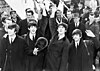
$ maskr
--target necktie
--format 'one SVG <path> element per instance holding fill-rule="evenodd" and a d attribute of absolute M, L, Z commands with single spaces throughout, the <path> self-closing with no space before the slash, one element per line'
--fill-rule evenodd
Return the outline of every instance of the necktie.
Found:
<path fill-rule="evenodd" d="M 13 38 L 12 37 L 10 42 L 12 43 L 13 42 Z"/>
<path fill-rule="evenodd" d="M 77 28 L 77 23 L 75 25 Z"/>
<path fill-rule="evenodd" d="M 76 48 L 77 48 L 79 44 L 77 43 L 75 43 Z"/>
<path fill-rule="evenodd" d="M 78 42 L 77 44 L 77 48 L 79 46 Z"/>

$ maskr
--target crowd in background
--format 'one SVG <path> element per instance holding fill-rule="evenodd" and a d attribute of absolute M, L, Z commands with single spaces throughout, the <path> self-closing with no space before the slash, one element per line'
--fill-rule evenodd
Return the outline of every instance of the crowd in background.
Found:
<path fill-rule="evenodd" d="M 27 8 L 25 11 L 26 15 L 26 19 L 22 19 L 16 14 L 18 13 L 14 10 L 10 10 L 10 15 L 6 12 L 5 11 L 1 13 L 0 18 L 0 70 L 3 71 L 91 71 L 95 70 L 96 71 L 100 71 L 100 7 L 95 0 L 93 5 L 91 2 L 91 6 L 88 6 L 84 5 L 84 1 L 73 0 L 71 3 L 64 2 L 63 0 L 58 0 L 59 2 L 54 1 L 49 4 L 49 9 L 47 10 L 44 2 L 40 2 L 40 7 L 39 11 L 35 6 L 34 11 L 30 8 Z M 77 40 L 75 39 L 79 38 L 79 40 L 78 44 L 76 44 Z M 37 12 L 38 16 L 36 19 L 35 13 Z M 13 41 L 9 38 L 13 37 Z"/>

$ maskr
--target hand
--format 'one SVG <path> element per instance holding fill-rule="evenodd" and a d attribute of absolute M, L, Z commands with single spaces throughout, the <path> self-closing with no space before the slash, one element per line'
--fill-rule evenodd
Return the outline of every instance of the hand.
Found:
<path fill-rule="evenodd" d="M 38 48 L 34 48 L 33 53 L 35 55 L 37 55 L 38 51 L 39 51 Z"/>
<path fill-rule="evenodd" d="M 1 68 L 0 68 L 0 71 L 3 69 Z"/>
<path fill-rule="evenodd" d="M 86 30 L 85 33 L 86 31 L 87 36 L 94 37 L 95 37 L 94 33 L 90 30 Z"/>
<path fill-rule="evenodd" d="M 93 70 L 95 70 L 96 69 L 94 65 L 92 65 Z"/>

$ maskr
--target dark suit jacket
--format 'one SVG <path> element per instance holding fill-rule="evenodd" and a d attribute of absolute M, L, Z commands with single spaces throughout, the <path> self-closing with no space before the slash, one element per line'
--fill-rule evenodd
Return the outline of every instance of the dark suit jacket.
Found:
<path fill-rule="evenodd" d="M 18 17 L 16 17 L 17 21 L 16 22 L 12 19 L 14 18 L 11 18 L 13 22 L 17 23 L 18 24 L 19 23 L 21 19 Z"/>
<path fill-rule="evenodd" d="M 9 40 L 7 35 L 7 38 L 2 38 L 0 45 L 0 68 L 2 68 L 2 70 L 5 66 L 5 71 L 25 71 L 24 68 L 25 70 L 24 66 L 25 66 L 24 62 L 25 64 L 24 59 L 24 55 L 25 55 L 24 51 L 27 46 L 26 42 L 25 41 L 25 40 L 18 36 L 17 36 L 12 44 L 9 43 Z"/>
<path fill-rule="evenodd" d="M 37 39 L 40 37 L 44 37 L 43 36 L 40 32 L 37 31 L 35 38 L 32 40 L 29 38 L 29 34 L 28 34 L 24 37 L 26 42 L 27 42 L 28 46 L 25 50 L 26 54 L 26 63 L 25 61 L 26 65 L 26 71 L 42 71 L 43 67 L 43 66 L 44 60 L 43 62 L 44 56 L 44 50 L 40 52 L 38 52 L 38 55 L 34 55 L 33 52 L 34 48 L 36 48 L 35 44 Z"/>
<path fill-rule="evenodd" d="M 75 27 L 75 23 L 74 22 L 70 24 L 69 25 L 67 35 L 70 42 L 72 41 L 72 34 L 73 30 L 78 29 L 80 29 L 82 32 L 82 36 L 84 40 L 86 36 L 85 30 L 86 31 L 85 25 L 84 24 L 80 22 L 78 27 Z"/>
<path fill-rule="evenodd" d="M 78 47 L 76 49 L 75 44 L 74 40 L 69 47 L 68 61 L 68 71 L 93 71 L 92 67 L 93 61 L 93 51 L 94 53 L 93 48 L 93 43 L 90 41 L 85 42 L 85 43 L 84 43 L 82 39 L 81 40 Z M 86 43 L 86 45 L 85 44 Z"/>
<path fill-rule="evenodd" d="M 23 19 L 25 20 L 21 20 L 18 24 L 20 28 L 18 34 L 19 36 L 20 34 L 20 36 L 28 33 L 28 24 L 27 19 Z"/>
<path fill-rule="evenodd" d="M 47 29 L 46 30 L 48 23 L 48 17 L 46 16 L 42 16 L 42 19 L 38 20 L 38 25 L 41 30 L 41 31 L 43 34 L 43 35 L 47 34 L 45 33 Z"/>
<path fill-rule="evenodd" d="M 66 69 L 68 56 L 68 50 L 69 42 L 67 38 L 66 37 L 62 38 L 64 39 L 58 40 L 58 38 L 56 34 L 52 39 L 48 47 L 48 49 L 46 57 L 47 62 L 46 63 L 46 71 L 64 71 L 68 70 Z M 66 51 L 66 55 L 65 53 Z"/>

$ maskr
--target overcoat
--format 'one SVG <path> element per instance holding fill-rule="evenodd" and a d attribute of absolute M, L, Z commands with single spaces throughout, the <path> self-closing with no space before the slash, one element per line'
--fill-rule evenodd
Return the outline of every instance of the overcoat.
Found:
<path fill-rule="evenodd" d="M 93 71 L 92 67 L 93 61 L 93 53 L 94 55 L 93 47 L 93 43 L 91 41 L 87 42 L 83 42 L 83 40 L 81 39 L 78 47 L 76 49 L 75 45 L 75 42 L 73 41 L 69 47 L 68 61 L 68 71 Z"/>
<path fill-rule="evenodd" d="M 33 51 L 35 47 L 36 40 L 40 37 L 42 37 L 42 34 L 39 32 L 37 32 L 35 38 L 34 37 L 32 41 L 29 37 L 29 34 L 28 34 L 24 37 L 26 42 L 27 42 L 28 46 L 25 50 L 26 54 L 26 58 L 25 56 L 26 60 L 25 59 L 26 62 L 26 71 L 42 71 L 43 67 L 44 59 L 44 50 L 38 53 L 38 55 L 34 55 L 33 52 Z"/>
<path fill-rule="evenodd" d="M 25 66 L 24 61 L 24 55 L 25 55 L 24 51 L 27 46 L 26 42 L 25 41 L 22 37 L 16 36 L 15 40 L 10 44 L 9 41 L 8 35 L 6 38 L 2 38 L 1 40 L 0 47 L 0 68 L 2 68 L 2 70 L 7 71 L 24 71 L 25 67 L 24 69 Z"/>
<path fill-rule="evenodd" d="M 68 51 L 69 41 L 66 37 L 62 38 L 64 39 L 58 40 L 58 36 L 56 35 L 57 36 L 53 37 L 48 47 L 48 49 L 46 57 L 47 61 L 46 62 L 46 71 L 66 71 L 67 60 L 68 58 L 68 53 L 67 55 Z M 66 54 L 63 53 L 66 51 Z M 66 60 L 65 61 L 65 59 L 66 59 Z"/>

